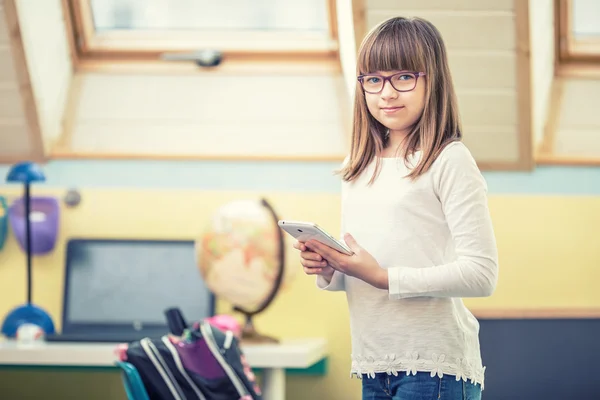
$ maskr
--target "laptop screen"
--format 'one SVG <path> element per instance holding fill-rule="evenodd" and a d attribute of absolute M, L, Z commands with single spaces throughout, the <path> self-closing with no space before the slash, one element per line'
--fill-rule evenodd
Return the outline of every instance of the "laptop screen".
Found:
<path fill-rule="evenodd" d="M 165 310 L 172 307 L 179 307 L 187 321 L 196 321 L 214 314 L 214 300 L 212 294 L 205 284 L 196 265 L 194 243 L 190 241 L 100 240 L 86 240 L 76 239 L 69 242 L 67 251 L 65 296 L 63 333 L 103 329 L 122 331 L 164 330 L 166 326 Z"/>

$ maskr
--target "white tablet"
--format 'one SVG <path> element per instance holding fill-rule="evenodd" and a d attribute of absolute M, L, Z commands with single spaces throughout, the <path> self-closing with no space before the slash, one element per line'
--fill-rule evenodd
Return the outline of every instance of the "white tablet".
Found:
<path fill-rule="evenodd" d="M 316 224 L 311 222 L 281 220 L 277 223 L 282 229 L 299 241 L 304 242 L 311 240 L 315 240 L 328 246 L 346 255 L 352 255 L 353 253 L 345 243 L 336 239 Z"/>

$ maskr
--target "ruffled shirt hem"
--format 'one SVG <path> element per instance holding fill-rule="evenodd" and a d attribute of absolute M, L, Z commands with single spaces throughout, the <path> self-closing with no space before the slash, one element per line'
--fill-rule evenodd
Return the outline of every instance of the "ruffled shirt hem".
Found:
<path fill-rule="evenodd" d="M 384 359 L 378 360 L 368 357 L 358 357 L 352 356 L 352 360 L 351 377 L 357 377 L 361 379 L 365 376 L 368 378 L 374 378 L 376 373 L 385 373 L 396 376 L 400 373 L 404 373 L 407 375 L 415 375 L 419 372 L 428 372 L 432 378 L 437 375 L 440 379 L 445 375 L 450 375 L 455 377 L 457 381 L 461 380 L 470 382 L 473 384 L 479 384 L 483 391 L 484 383 L 485 367 L 479 366 L 481 364 L 476 361 L 459 358 L 452 360 L 448 360 L 444 354 L 437 354 L 433 353 L 431 359 L 420 358 L 419 353 L 412 353 L 399 358 L 392 354 L 386 355 Z"/>

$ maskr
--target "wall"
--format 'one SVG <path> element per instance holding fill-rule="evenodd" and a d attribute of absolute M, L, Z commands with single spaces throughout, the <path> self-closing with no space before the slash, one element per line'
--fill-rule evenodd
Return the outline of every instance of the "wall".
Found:
<path fill-rule="evenodd" d="M 25 108 L 25 102 L 21 91 L 28 88 L 20 86 L 20 77 L 17 72 L 15 60 L 13 56 L 17 50 L 13 48 L 7 15 L 4 4 L 0 2 L 0 145 L 0 160 L 15 160 L 21 157 L 27 157 L 36 151 L 35 146 L 31 139 Z"/>
<path fill-rule="evenodd" d="M 354 13 L 352 0 L 336 0 L 338 31 L 338 38 L 340 49 L 340 59 L 343 73 L 348 95 L 349 104 L 353 104 L 354 96 L 357 84 L 356 75 L 356 53 L 357 45 L 355 41 Z"/>
<path fill-rule="evenodd" d="M 378 23 L 392 16 L 418 16 L 429 20 L 440 30 L 448 50 L 450 66 L 459 100 L 464 127 L 465 141 L 471 149 L 479 162 L 496 163 L 515 163 L 528 149 L 522 146 L 529 140 L 530 127 L 526 124 L 520 126 L 517 90 L 520 74 L 528 71 L 518 71 L 518 55 L 527 43 L 517 46 L 517 16 L 515 8 L 522 1 L 506 0 L 423 0 L 419 1 L 401 0 L 365 0 L 366 10 L 366 29 L 369 30 Z M 523 108 L 520 112 L 529 112 Z"/>
<path fill-rule="evenodd" d="M 71 62 L 66 43 L 65 29 L 60 0 L 38 1 L 20 1 L 8 1 L 0 3 L 0 159 L 4 161 L 14 161 L 22 159 L 30 159 L 41 160 L 53 141 L 62 133 L 62 118 L 71 78 Z"/>
<path fill-rule="evenodd" d="M 71 60 L 67 44 L 65 23 L 61 7 L 61 0 L 46 0 L 42 1 L 18 0 L 17 6 L 20 28 L 36 104 L 46 151 L 50 148 L 52 144 L 60 135 L 63 129 L 62 120 L 72 76 L 72 69 Z"/>
<path fill-rule="evenodd" d="M 548 120 L 552 86 L 554 77 L 555 37 L 554 1 L 550 0 L 534 0 L 529 2 L 530 34 L 530 39 L 533 44 L 531 47 L 531 56 L 532 118 L 534 146 L 539 145 L 544 137 L 544 130 Z"/>
<path fill-rule="evenodd" d="M 600 128 L 600 122 L 597 105 L 600 100 L 600 78 L 592 78 L 564 77 L 557 81 L 558 89 L 557 108 L 553 123 L 554 135 L 553 147 L 554 154 L 572 160 L 588 160 L 597 161 L 600 157 L 600 143 L 597 139 Z"/>
<path fill-rule="evenodd" d="M 217 73 L 198 71 L 180 74 L 176 73 L 86 73 L 78 75 L 75 81 L 76 105 L 71 111 L 70 150 L 77 155 L 132 156 L 147 155 L 161 157 L 213 157 L 325 158 L 342 160 L 347 148 L 347 117 L 339 101 L 348 99 L 340 70 L 329 71 L 259 72 Z"/>
<path fill-rule="evenodd" d="M 55 162 L 47 165 L 48 184 L 34 185 L 34 194 L 51 193 L 62 196 L 68 186 L 82 189 L 83 201 L 78 209 L 64 209 L 59 246 L 53 254 L 35 259 L 34 301 L 46 308 L 57 321 L 60 317 L 61 292 L 63 279 L 64 243 L 71 236 L 165 238 L 196 239 L 214 208 L 232 199 L 267 197 L 281 217 L 316 220 L 335 235 L 339 228 L 339 182 L 330 174 L 336 163 L 244 162 Z M 490 192 L 490 205 L 500 253 L 501 271 L 497 292 L 491 298 L 466 300 L 466 304 L 477 313 L 566 308 L 600 308 L 600 300 L 595 285 L 600 278 L 597 266 L 600 256 L 594 233 L 600 224 L 600 189 L 591 183 L 600 180 L 600 169 L 539 168 L 533 173 L 486 173 Z M 350 347 L 346 303 L 342 293 L 323 293 L 315 288 L 313 279 L 298 273 L 268 311 L 257 319 L 257 327 L 266 333 L 285 337 L 324 336 L 329 339 L 331 359 L 326 377 L 288 377 L 288 399 L 360 399 L 360 382 L 348 378 Z M 12 236 L 0 256 L 0 316 L 24 300 L 24 258 Z M 288 240 L 287 262 L 291 268 L 299 268 L 296 256 Z M 18 195 L 21 190 L 13 186 L 1 186 L 0 194 Z M 109 386 L 99 391 L 115 391 L 120 382 L 116 377 Z M 285 322 L 291 319 L 300 323 L 300 329 Z M 220 302 L 219 311 L 229 311 L 228 305 Z M 6 168 L 0 168 L 0 176 L 5 176 Z"/>

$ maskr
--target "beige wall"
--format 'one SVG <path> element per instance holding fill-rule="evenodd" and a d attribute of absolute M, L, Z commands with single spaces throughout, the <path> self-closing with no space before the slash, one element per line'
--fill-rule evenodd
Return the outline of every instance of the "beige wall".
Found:
<path fill-rule="evenodd" d="M 559 87 L 558 94 L 558 114 L 555 118 L 553 148 L 554 154 L 560 157 L 565 157 L 575 161 L 579 160 L 597 164 L 600 159 L 600 143 L 598 139 L 600 131 L 600 121 L 598 109 L 600 102 L 600 79 L 596 78 L 562 78 L 556 82 Z"/>
<path fill-rule="evenodd" d="M 340 49 L 340 60 L 345 82 L 347 89 L 349 103 L 353 102 L 357 82 L 356 77 L 356 51 L 357 45 L 355 39 L 353 0 L 336 0 L 338 32 L 338 38 Z"/>
<path fill-rule="evenodd" d="M 529 129 L 525 133 L 519 126 L 519 119 L 517 89 L 517 52 L 515 0 L 364 0 L 366 4 L 366 27 L 368 31 L 378 23 L 392 16 L 418 16 L 429 20 L 442 32 L 448 51 L 450 64 L 459 100 L 464 127 L 465 142 L 469 147 L 478 161 L 492 163 L 515 163 L 520 157 L 520 135 L 530 135 Z"/>
<path fill-rule="evenodd" d="M 16 0 L 20 28 L 37 109 L 40 126 L 46 149 L 62 134 L 62 119 L 72 75 L 72 67 L 66 35 L 65 24 L 61 6 L 61 0 Z"/>
<path fill-rule="evenodd" d="M 336 157 L 342 160 L 347 148 L 346 116 L 341 105 L 347 97 L 341 72 L 266 74 L 257 73 L 221 74 L 200 72 L 187 74 L 121 74 L 85 73 L 77 77 L 77 104 L 73 115 L 72 148 L 74 152 L 86 154 L 116 154 L 192 156 L 233 156 L 244 157 L 250 155 L 272 157 Z"/>
<path fill-rule="evenodd" d="M 531 85 L 532 107 L 532 118 L 534 146 L 539 145 L 543 139 L 544 131 L 547 121 L 550 102 L 552 85 L 554 77 L 555 37 L 554 25 L 555 21 L 554 16 L 554 0 L 531 0 L 529 3 L 529 15 L 531 50 Z"/>
<path fill-rule="evenodd" d="M 8 28 L 8 23 L 3 3 L 0 2 L 0 160 L 13 160 L 19 157 L 30 153 L 32 149 L 25 113 L 15 66 Z"/>
<path fill-rule="evenodd" d="M 65 28 L 60 0 L 16 0 L 14 9 L 12 2 L 0 2 L 0 160 L 4 162 L 13 162 L 28 159 L 41 160 L 50 143 L 62 134 L 62 120 L 72 74 L 72 67 L 67 45 Z M 13 33 L 8 32 L 13 26 Z"/>

